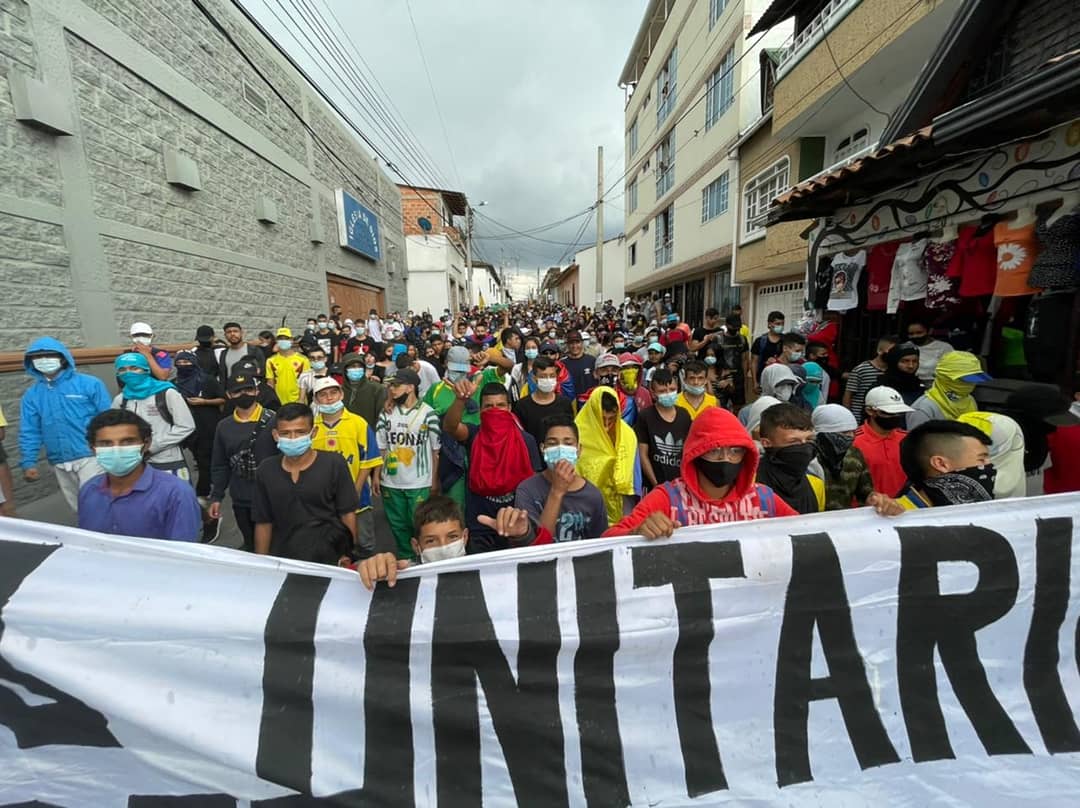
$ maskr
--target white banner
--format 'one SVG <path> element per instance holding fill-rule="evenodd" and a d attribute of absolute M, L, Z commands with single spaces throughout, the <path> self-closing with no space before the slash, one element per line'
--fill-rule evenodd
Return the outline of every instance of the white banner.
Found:
<path fill-rule="evenodd" d="M 681 530 L 672 541 L 600 540 L 459 559 L 404 574 L 395 588 L 368 593 L 352 572 L 253 557 L 222 549 L 111 537 L 0 518 L 0 803 L 104 808 L 294 806 L 646 806 L 783 804 L 796 806 L 1073 804 L 1080 789 L 1080 659 L 1076 557 L 1080 494 L 919 511 L 890 521 L 862 511 Z"/>

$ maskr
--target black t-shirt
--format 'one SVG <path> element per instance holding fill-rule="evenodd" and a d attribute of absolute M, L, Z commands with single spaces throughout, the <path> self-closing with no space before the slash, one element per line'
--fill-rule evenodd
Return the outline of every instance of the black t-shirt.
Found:
<path fill-rule="evenodd" d="M 359 504 L 359 497 L 348 466 L 344 458 L 337 452 L 319 452 L 314 463 L 299 475 L 298 482 L 294 483 L 290 473 L 282 467 L 282 459 L 277 456 L 266 459 L 258 466 L 252 509 L 254 523 L 273 523 L 271 555 L 279 555 L 283 544 L 292 530 L 298 526 L 318 520 L 339 521 L 341 515 L 355 511 Z"/>
<path fill-rule="evenodd" d="M 571 401 L 557 393 L 554 400 L 551 404 L 544 405 L 537 403 L 531 396 L 521 399 L 514 404 L 513 411 L 521 422 L 525 431 L 532 436 L 538 445 L 542 444 L 544 439 L 544 420 L 553 416 L 565 416 L 574 417 L 573 407 Z"/>
<path fill-rule="evenodd" d="M 325 333 L 318 331 L 314 332 L 315 339 L 326 354 L 329 359 L 333 356 L 333 348 L 337 338 L 334 332 L 329 330 Z"/>
<path fill-rule="evenodd" d="M 778 357 L 783 353 L 782 339 L 778 339 L 775 343 L 770 341 L 767 334 L 763 334 L 756 339 L 752 348 L 752 352 L 757 355 L 757 365 L 755 369 L 755 378 L 760 380 L 761 374 L 769 359 L 774 357 Z"/>
<path fill-rule="evenodd" d="M 466 517 L 466 525 L 469 531 L 468 553 L 477 553 L 509 548 L 509 540 L 505 537 L 501 537 L 491 528 L 480 524 L 478 517 L 482 515 L 494 518 L 502 507 L 513 507 L 515 499 L 516 489 L 502 496 L 484 496 L 475 494 L 466 487 L 465 507 Z M 526 444 L 533 469 L 538 472 L 544 469 L 537 443 L 528 432 L 523 432 L 522 436 Z M 473 442 L 479 431 L 480 426 L 467 425 L 469 435 L 464 445 L 471 456 Z"/>
<path fill-rule="evenodd" d="M 644 444 L 648 446 L 649 459 L 658 483 L 672 481 L 681 476 L 681 465 L 684 444 L 689 433 L 692 421 L 689 413 L 683 407 L 675 407 L 676 415 L 672 422 L 665 421 L 655 407 L 649 407 L 639 413 L 635 428 L 639 444 Z"/>
<path fill-rule="evenodd" d="M 356 337 L 349 338 L 345 344 L 344 353 L 352 353 L 371 352 L 375 345 L 375 341 L 366 336 L 362 338 Z"/>
<path fill-rule="evenodd" d="M 707 336 L 711 334 L 718 333 L 724 331 L 723 326 L 719 326 L 715 328 L 698 327 L 692 331 L 692 341 L 699 342 Z M 698 350 L 697 355 L 699 359 L 704 359 L 706 345 Z"/>
<path fill-rule="evenodd" d="M 596 358 L 587 353 L 578 358 L 563 357 L 561 361 L 567 369 L 573 383 L 575 395 L 580 395 L 593 388 L 596 384 L 594 371 Z"/>

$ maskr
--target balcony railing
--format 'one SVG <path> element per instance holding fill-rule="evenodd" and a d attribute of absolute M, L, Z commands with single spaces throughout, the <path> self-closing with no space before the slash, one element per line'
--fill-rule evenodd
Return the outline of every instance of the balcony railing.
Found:
<path fill-rule="evenodd" d="M 781 57 L 777 70 L 777 81 L 789 71 L 830 32 L 842 21 L 847 14 L 859 4 L 862 0 L 831 0 L 808 25 L 795 35 L 792 44 Z"/>

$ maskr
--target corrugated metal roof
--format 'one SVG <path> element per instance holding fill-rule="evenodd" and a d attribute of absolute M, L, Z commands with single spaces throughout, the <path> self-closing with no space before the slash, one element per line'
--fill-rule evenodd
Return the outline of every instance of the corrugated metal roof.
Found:
<path fill-rule="evenodd" d="M 879 164 L 892 159 L 895 155 L 910 151 L 932 140 L 932 127 L 928 126 L 858 159 L 825 173 L 816 176 L 793 187 L 773 201 L 773 208 L 805 200 L 835 186 L 841 182 L 875 167 Z"/>
<path fill-rule="evenodd" d="M 770 29 L 780 22 L 794 15 L 797 8 L 804 0 L 774 0 L 769 6 L 748 33 L 748 37 Z"/>

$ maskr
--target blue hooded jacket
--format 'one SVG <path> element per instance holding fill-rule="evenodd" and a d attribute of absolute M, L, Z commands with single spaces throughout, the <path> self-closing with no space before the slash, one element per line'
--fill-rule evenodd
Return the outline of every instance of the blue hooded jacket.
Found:
<path fill-rule="evenodd" d="M 21 414 L 19 428 L 19 444 L 22 469 L 36 466 L 40 448 L 44 444 L 50 465 L 90 457 L 93 453 L 86 440 L 86 429 L 91 419 L 99 413 L 110 408 L 112 401 L 103 382 L 90 375 L 76 372 L 74 359 L 65 345 L 52 337 L 43 337 L 32 341 L 24 359 L 25 372 L 36 380 L 26 391 L 21 400 Z M 56 352 L 66 359 L 67 365 L 51 381 L 35 369 L 31 361 L 31 355 L 42 352 Z"/>

